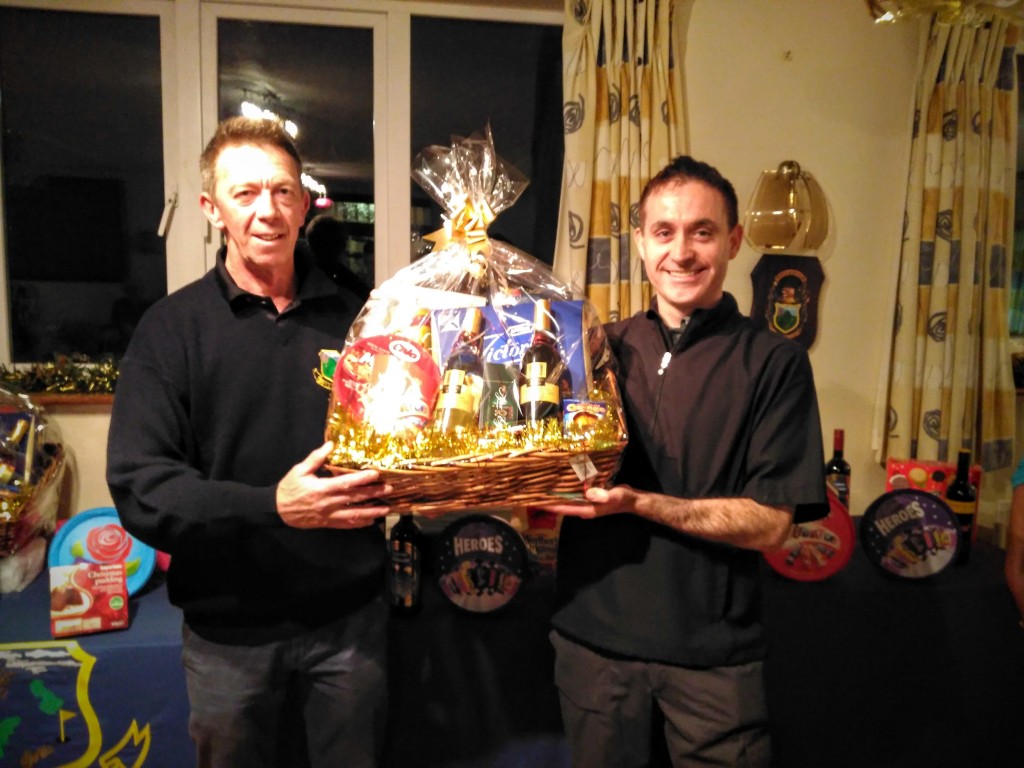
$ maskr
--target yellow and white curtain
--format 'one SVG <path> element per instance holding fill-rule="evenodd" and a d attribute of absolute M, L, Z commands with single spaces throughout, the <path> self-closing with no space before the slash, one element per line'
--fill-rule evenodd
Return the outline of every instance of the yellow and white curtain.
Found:
<path fill-rule="evenodd" d="M 968 448 L 987 471 L 1006 467 L 1013 461 L 1015 391 L 1011 372 L 1007 313 L 1012 246 L 1016 158 L 1017 93 L 1015 55 L 1018 29 L 1000 18 L 975 26 L 931 24 L 917 92 L 917 106 L 905 216 L 889 387 L 886 438 L 881 456 L 953 461 L 959 448 Z"/>
<path fill-rule="evenodd" d="M 638 200 L 646 182 L 684 149 L 682 54 L 681 41 L 693 0 L 567 0 L 563 37 L 563 74 L 565 154 L 558 235 L 553 267 L 556 274 L 574 287 L 582 287 L 603 321 L 623 318 L 647 307 L 650 291 L 632 241 L 632 230 L 638 223 Z"/>

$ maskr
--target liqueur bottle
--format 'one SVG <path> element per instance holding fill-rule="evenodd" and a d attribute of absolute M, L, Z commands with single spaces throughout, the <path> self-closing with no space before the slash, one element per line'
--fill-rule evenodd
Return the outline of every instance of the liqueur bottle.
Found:
<path fill-rule="evenodd" d="M 24 481 L 28 482 L 27 470 L 32 458 L 21 445 L 30 428 L 28 419 L 19 419 L 7 435 L 0 435 L 0 489 L 9 492 L 20 492 Z M 18 453 L 24 454 L 25 478 L 19 470 Z"/>
<path fill-rule="evenodd" d="M 419 344 L 429 355 L 432 351 L 431 316 L 429 309 L 422 308 L 417 310 L 405 334 L 409 338 Z"/>
<path fill-rule="evenodd" d="M 965 565 L 969 561 L 974 529 L 977 493 L 969 478 L 971 453 L 967 450 L 960 450 L 958 454 L 956 475 L 951 483 L 947 486 L 945 494 L 947 503 L 954 513 L 957 519 L 960 531 L 960 543 L 956 561 L 956 565 Z"/>
<path fill-rule="evenodd" d="M 17 473 L 17 459 L 14 454 L 6 450 L 0 449 L 0 489 L 9 492 L 17 492 L 21 489 L 20 477 Z"/>
<path fill-rule="evenodd" d="M 485 363 L 485 381 L 482 411 L 483 426 L 499 432 L 516 426 L 520 421 L 518 402 L 515 395 L 515 377 L 519 372 L 515 372 L 511 378 L 503 365 Z"/>
<path fill-rule="evenodd" d="M 442 383 L 434 415 L 435 425 L 444 432 L 451 431 L 458 427 L 478 426 L 483 385 L 483 363 L 481 353 L 481 334 L 482 314 L 480 308 L 472 307 L 467 310 L 460 333 L 445 364 Z"/>
<path fill-rule="evenodd" d="M 849 510 L 850 479 L 851 471 L 850 464 L 844 459 L 844 429 L 835 429 L 833 437 L 833 454 L 825 466 L 825 473 L 827 486 L 832 489 L 844 507 Z"/>
<path fill-rule="evenodd" d="M 560 420 L 562 415 L 561 396 L 561 384 L 565 366 L 558 348 L 549 299 L 537 299 L 534 308 L 533 333 L 530 345 L 523 354 L 520 368 L 519 401 L 523 417 L 527 426 L 536 426 L 549 419 Z"/>
<path fill-rule="evenodd" d="M 422 603 L 422 553 L 423 537 L 421 528 L 411 513 L 401 515 L 399 521 L 392 527 L 388 543 L 388 578 L 387 582 L 389 603 L 393 614 L 410 616 L 419 613 Z"/>

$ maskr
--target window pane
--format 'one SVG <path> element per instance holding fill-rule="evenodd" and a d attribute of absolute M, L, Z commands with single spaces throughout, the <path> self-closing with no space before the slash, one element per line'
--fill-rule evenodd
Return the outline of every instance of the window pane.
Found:
<path fill-rule="evenodd" d="M 151 17 L 0 8 L 0 81 L 2 88 L 4 215 L 12 358 L 16 362 L 52 359 L 53 354 L 121 355 L 142 310 L 166 292 L 165 242 L 156 233 L 164 204 L 159 19 Z"/>
<path fill-rule="evenodd" d="M 324 188 L 323 193 L 311 191 L 313 201 L 307 221 L 324 214 L 348 222 L 347 240 L 340 250 L 324 257 L 342 263 L 371 287 L 374 283 L 373 222 L 373 42 L 371 29 L 224 19 L 218 21 L 219 119 L 240 114 L 242 102 L 249 102 L 296 124 L 296 144 L 308 175 Z M 322 196 L 326 202 L 319 208 L 315 202 Z"/>
<path fill-rule="evenodd" d="M 555 26 L 471 21 L 424 17 L 412 18 L 411 84 L 412 156 L 431 144 L 449 145 L 453 135 L 466 137 L 490 125 L 497 154 L 524 174 L 531 182 L 518 201 L 491 224 L 488 234 L 509 243 L 550 265 L 553 258 L 560 192 L 563 149 L 561 110 L 561 27 Z M 431 209 L 421 230 L 428 231 L 440 225 L 441 209 L 413 182 L 413 223 L 422 223 L 424 217 L 416 209 L 427 205 Z"/>
<path fill-rule="evenodd" d="M 1018 132 L 1020 139 L 1017 146 L 1014 242 L 1011 266 L 1011 286 L 1009 316 L 1009 331 L 1011 336 L 1024 336 L 1024 88 L 1018 88 Z M 1024 56 L 1016 56 L 1016 62 L 1018 83 L 1024 83 Z"/>

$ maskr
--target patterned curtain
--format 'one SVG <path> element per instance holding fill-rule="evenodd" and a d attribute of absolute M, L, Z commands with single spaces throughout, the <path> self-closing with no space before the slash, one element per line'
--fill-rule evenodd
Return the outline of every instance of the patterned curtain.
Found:
<path fill-rule="evenodd" d="M 959 448 L 970 449 L 985 470 L 1003 469 L 1012 463 L 1015 428 L 1015 393 L 1011 370 L 1007 316 L 1009 260 L 1012 249 L 1016 156 L 1017 88 L 1014 59 L 1018 28 L 998 18 L 976 26 L 931 24 L 918 87 L 890 374 L 886 438 L 880 458 L 893 457 L 953 461 Z"/>
<path fill-rule="evenodd" d="M 651 292 L 632 240 L 632 229 L 638 225 L 637 204 L 645 182 L 684 149 L 682 51 L 672 47 L 684 38 L 679 31 L 685 28 L 693 0 L 567 0 L 563 39 L 563 73 L 565 154 L 558 235 L 553 266 L 556 274 L 575 288 L 585 283 L 585 293 L 604 321 L 626 317 L 647 306 Z"/>

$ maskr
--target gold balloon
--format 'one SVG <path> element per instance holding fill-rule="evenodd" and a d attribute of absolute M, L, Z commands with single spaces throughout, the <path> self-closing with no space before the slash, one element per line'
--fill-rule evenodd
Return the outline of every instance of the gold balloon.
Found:
<path fill-rule="evenodd" d="M 935 16 L 937 23 L 947 25 L 981 26 L 995 16 L 1001 17 L 1018 26 L 1024 26 L 1024 0 L 996 0 L 989 2 L 982 0 L 866 0 L 869 11 L 877 23 L 892 23 L 907 19 Z"/>

